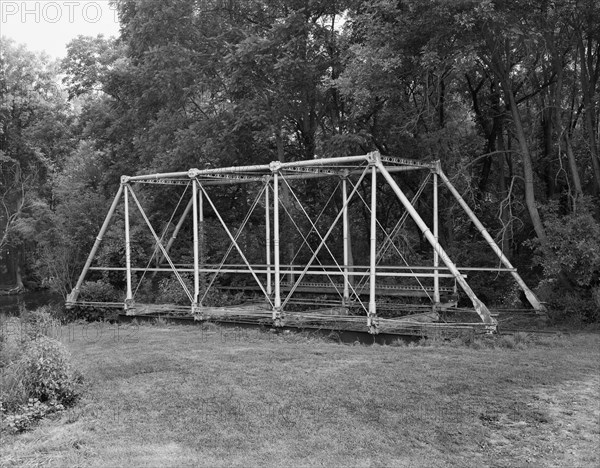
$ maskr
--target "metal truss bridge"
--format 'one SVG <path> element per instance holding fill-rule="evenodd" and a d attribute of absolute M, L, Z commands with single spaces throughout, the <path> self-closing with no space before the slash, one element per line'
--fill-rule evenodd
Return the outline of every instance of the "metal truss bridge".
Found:
<path fill-rule="evenodd" d="M 256 321 L 278 327 L 339 323 L 374 334 L 423 327 L 473 327 L 488 331 L 495 331 L 497 322 L 487 305 L 478 298 L 468 281 L 470 275 L 485 272 L 510 274 L 535 311 L 541 315 L 545 309 L 442 170 L 440 163 L 388 157 L 373 152 L 365 155 L 250 166 L 204 169 L 121 177 L 121 183 L 75 287 L 67 298 L 67 306 L 122 307 L 128 316 L 166 310 L 204 320 Z M 450 192 L 490 248 L 490 263 L 497 266 L 481 267 L 461 267 L 455 264 L 439 242 L 439 221 L 438 190 L 443 187 Z M 135 299 L 144 277 L 167 274 L 174 276 L 187 300 L 187 306 L 145 304 Z M 98 273 L 124 275 L 125 297 L 121 303 L 104 303 L 78 299 L 85 278 Z M 117 217 L 123 221 L 124 261 L 117 265 L 94 265 L 103 238 Z M 168 222 L 159 230 L 143 206 L 149 192 L 158 197 L 166 185 L 180 191 L 179 199 Z M 243 219 L 232 219 L 219 201 L 231 186 L 244 187 L 244 205 L 248 209 Z M 209 299 L 214 289 L 255 295 L 255 303 L 222 308 L 211 306 Z M 412 265 L 406 249 L 409 234 L 416 231 L 430 248 L 428 265 Z M 138 233 L 141 225 L 149 237 L 151 248 L 145 251 L 144 265 L 132 265 L 132 252 L 139 240 L 132 232 L 132 223 L 136 223 Z M 396 174 L 410 172 L 420 186 L 410 199 Z M 419 213 L 417 201 L 428 190 L 431 207 L 427 217 Z M 448 311 L 471 312 L 454 321 L 440 320 L 441 314 Z M 467 310 L 456 307 L 458 294 L 465 294 L 473 306 Z M 306 184 L 318 179 L 329 183 L 313 184 L 321 192 L 317 198 Z M 388 219 L 391 212 L 400 214 L 394 220 Z M 209 220 L 212 224 L 211 235 L 207 234 Z M 384 207 L 382 195 L 385 191 L 387 203 Z M 390 196 L 396 209 L 390 210 Z M 390 315 L 388 309 L 403 312 Z M 310 200 L 319 200 L 318 207 Z"/>

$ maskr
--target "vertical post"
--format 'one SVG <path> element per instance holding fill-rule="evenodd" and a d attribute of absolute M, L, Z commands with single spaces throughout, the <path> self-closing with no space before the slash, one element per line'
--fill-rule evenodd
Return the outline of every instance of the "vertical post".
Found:
<path fill-rule="evenodd" d="M 203 204 L 204 196 L 203 191 L 199 190 L 198 193 L 199 198 L 198 200 L 199 222 L 199 245 L 200 255 L 199 257 L 201 266 L 206 263 L 206 246 L 204 217 L 204 213 Z"/>
<path fill-rule="evenodd" d="M 127 310 L 131 306 L 133 301 L 132 292 L 131 267 L 131 257 L 130 234 L 129 204 L 129 193 L 130 187 L 127 183 L 125 186 L 124 199 L 124 211 L 125 233 L 125 251 L 126 273 L 126 290 L 125 309 Z"/>
<path fill-rule="evenodd" d="M 193 314 L 198 304 L 199 292 L 199 246 L 198 205 L 198 193 L 197 180 L 193 179 L 192 181 L 193 185 L 192 195 L 193 203 L 193 245 L 194 267 L 194 290 L 192 308 L 192 312 Z"/>
<path fill-rule="evenodd" d="M 438 197 L 438 175 L 434 171 L 433 176 L 433 235 L 436 242 L 439 242 Z M 439 253 L 434 248 L 433 253 L 434 279 L 434 309 L 440 302 L 439 275 Z"/>
<path fill-rule="evenodd" d="M 342 191 L 343 217 L 343 278 L 344 282 L 343 291 L 343 306 L 348 306 L 349 302 L 349 228 L 347 198 L 347 179 L 348 175 L 347 172 L 342 177 L 342 183 L 341 187 Z"/>
<path fill-rule="evenodd" d="M 273 208 L 273 243 L 274 265 L 274 284 L 275 292 L 273 316 L 273 320 L 277 321 L 280 319 L 281 305 L 280 276 L 280 247 L 279 218 L 279 189 L 278 191 L 279 180 L 278 167 L 273 172 L 273 192 L 274 197 Z"/>
<path fill-rule="evenodd" d="M 373 164 L 371 171 L 371 208 L 370 231 L 370 295 L 367 325 L 372 333 L 376 333 L 376 326 L 373 321 L 376 314 L 376 303 L 375 299 L 376 293 L 375 286 L 376 288 L 376 183 L 377 167 Z"/>
<path fill-rule="evenodd" d="M 270 210 L 269 179 L 267 176 L 265 180 L 266 185 L 265 190 L 265 230 L 266 248 L 265 252 L 266 258 L 267 275 L 266 280 L 266 287 L 267 295 L 271 296 L 272 292 L 271 273 L 271 246 L 270 223 Z"/>

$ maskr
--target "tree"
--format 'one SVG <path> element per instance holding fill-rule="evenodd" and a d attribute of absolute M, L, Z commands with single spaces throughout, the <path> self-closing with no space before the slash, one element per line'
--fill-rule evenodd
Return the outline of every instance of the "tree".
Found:
<path fill-rule="evenodd" d="M 106 38 L 101 34 L 95 37 L 85 36 L 80 35 L 67 45 L 67 55 L 60 65 L 66 75 L 62 81 L 67 87 L 70 99 L 86 94 L 95 94 L 106 90 L 107 76 L 114 67 L 117 60 L 123 56 L 122 44 L 114 38 Z"/>
<path fill-rule="evenodd" d="M 52 201 L 48 183 L 52 173 L 70 148 L 69 112 L 62 94 L 56 82 L 56 66 L 46 56 L 34 54 L 2 37 L 0 60 L 2 72 L 0 87 L 2 98 L 0 105 L 0 203 L 2 211 L 0 215 L 0 251 L 10 248 L 13 257 L 18 259 L 17 273 L 20 273 L 24 243 L 28 241 L 32 225 L 40 221 L 33 213 L 40 215 L 39 207 Z"/>
<path fill-rule="evenodd" d="M 600 195 L 600 152 L 596 135 L 597 129 L 597 108 L 598 82 L 600 75 L 600 32 L 598 26 L 600 22 L 600 5 L 592 0 L 584 0 L 578 15 L 573 15 L 574 21 L 574 27 L 577 39 L 577 50 L 580 60 L 580 71 L 581 89 L 583 97 L 583 106 L 585 118 L 585 125 L 588 141 L 589 152 L 595 179 L 596 195 Z"/>

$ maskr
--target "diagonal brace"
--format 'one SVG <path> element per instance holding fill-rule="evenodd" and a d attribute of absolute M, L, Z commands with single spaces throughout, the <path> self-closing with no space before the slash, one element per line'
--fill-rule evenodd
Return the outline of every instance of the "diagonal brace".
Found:
<path fill-rule="evenodd" d="M 333 220 L 329 229 L 314 252 L 311 258 L 295 283 L 290 290 L 282 306 L 285 306 L 289 301 L 315 259 L 328 238 L 333 231 L 335 226 L 343 214 L 344 210 L 348 205 L 358 188 L 369 168 L 370 167 L 366 167 L 360 176 L 357 183 L 348 197 L 345 204 L 344 204 L 334 220 Z"/>
<path fill-rule="evenodd" d="M 427 225 L 420 216 L 396 182 L 381 162 L 377 158 L 375 164 L 405 208 L 409 213 L 423 234 L 443 261 L 461 287 L 471 300 L 476 311 L 484 323 L 492 325 L 497 325 L 496 321 L 491 315 L 487 307 L 479 300 L 474 292 L 434 236 Z"/>
<path fill-rule="evenodd" d="M 191 303 L 193 303 L 193 297 L 171 259 L 162 243 L 161 239 L 159 238 L 151 224 L 131 186 L 128 185 L 126 186 L 135 202 L 139 210 L 151 233 L 154 238 L 157 245 L 164 257 L 167 261 L 184 290 Z"/>
<path fill-rule="evenodd" d="M 206 198 L 227 234 L 230 239 L 232 244 L 236 249 L 244 262 L 248 268 L 248 270 L 252 275 L 263 293 L 269 302 L 271 302 L 270 298 L 265 289 L 262 283 L 257 276 L 237 242 L 237 240 L 249 216 L 247 218 L 244 222 L 242 228 L 239 229 L 237 235 L 233 236 L 230 230 L 227 226 L 202 184 L 196 181 Z M 265 185 L 258 195 L 253 205 L 250 210 L 250 214 L 253 211 L 267 186 Z M 226 256 L 228 255 L 231 250 L 231 245 L 230 248 Z"/>

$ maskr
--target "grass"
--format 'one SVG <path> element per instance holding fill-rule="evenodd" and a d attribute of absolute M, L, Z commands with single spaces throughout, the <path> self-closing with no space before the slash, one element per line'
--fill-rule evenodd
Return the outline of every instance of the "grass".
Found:
<path fill-rule="evenodd" d="M 477 341 L 471 347 L 433 340 L 426 346 L 380 346 L 342 345 L 303 335 L 290 334 L 278 335 L 250 330 L 172 326 L 161 323 L 152 326 L 74 325 L 62 329 L 61 340 L 68 346 L 88 385 L 79 406 L 43 423 L 33 431 L 19 436 L 2 434 L 0 466 L 408 466 L 413 467 L 598 466 L 600 462 L 599 335 L 551 336 L 536 340 L 526 336 Z"/>

